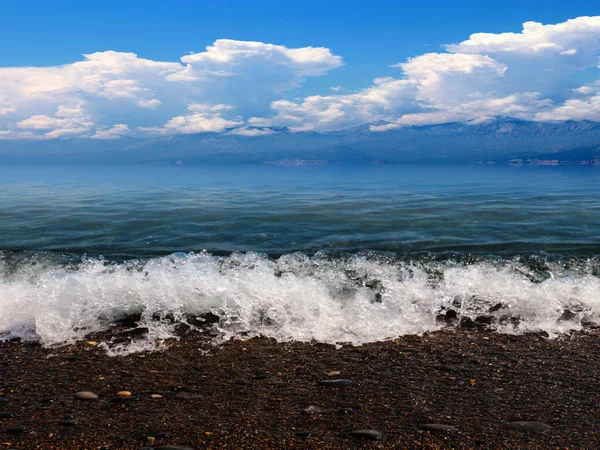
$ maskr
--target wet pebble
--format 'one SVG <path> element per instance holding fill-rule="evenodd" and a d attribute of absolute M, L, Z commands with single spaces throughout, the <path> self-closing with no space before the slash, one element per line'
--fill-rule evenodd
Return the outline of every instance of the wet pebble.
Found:
<path fill-rule="evenodd" d="M 266 379 L 270 376 L 268 373 L 264 373 L 260 372 L 262 373 L 256 373 L 253 375 L 253 379 L 257 380 L 261 380 Z"/>
<path fill-rule="evenodd" d="M 325 411 L 320 408 L 316 406 L 313 406 L 311 405 L 301 411 L 305 414 L 321 414 Z"/>
<path fill-rule="evenodd" d="M 168 438 L 171 436 L 166 432 L 156 432 L 158 433 L 154 433 L 150 434 L 150 437 L 157 439 L 163 439 Z"/>
<path fill-rule="evenodd" d="M 355 430 L 347 433 L 347 435 L 356 438 L 370 440 L 383 440 L 383 434 L 377 430 L 367 429 L 361 429 L 359 430 Z"/>
<path fill-rule="evenodd" d="M 338 408 L 338 412 L 343 413 L 353 413 L 357 411 L 358 410 L 352 407 L 343 407 L 339 409 Z"/>
<path fill-rule="evenodd" d="M 23 426 L 16 426 L 5 429 L 6 433 L 15 434 L 27 433 L 27 427 Z"/>
<path fill-rule="evenodd" d="M 422 424 L 418 426 L 421 429 L 426 431 L 437 432 L 449 433 L 453 433 L 457 432 L 457 429 L 453 426 L 442 424 L 436 424 L 432 423 L 430 424 Z"/>
<path fill-rule="evenodd" d="M 0 412 L 0 419 L 10 419 L 14 418 L 14 414 L 7 412 Z"/>
<path fill-rule="evenodd" d="M 64 419 L 59 422 L 60 424 L 60 425 L 68 427 L 74 427 L 78 424 L 77 423 L 75 420 L 69 419 Z"/>
<path fill-rule="evenodd" d="M 537 431 L 544 432 L 550 430 L 552 427 L 549 425 L 542 422 L 532 421 L 516 421 L 512 422 L 507 422 L 501 425 L 505 428 L 523 431 Z"/>
<path fill-rule="evenodd" d="M 241 385 L 248 385 L 249 383 L 248 381 L 243 379 L 238 379 L 240 380 L 236 380 L 235 379 L 234 384 Z"/>
<path fill-rule="evenodd" d="M 326 380 L 321 380 L 318 385 L 331 387 L 338 386 L 348 386 L 352 384 L 352 381 L 348 379 L 330 379 Z"/>
<path fill-rule="evenodd" d="M 98 395 L 92 392 L 86 391 L 82 391 L 74 394 L 75 398 L 79 399 L 80 400 L 94 400 L 98 399 Z"/>
<path fill-rule="evenodd" d="M 0 398 L 0 405 L 4 405 L 9 403 L 10 401 L 11 400 L 1 397 Z"/>
<path fill-rule="evenodd" d="M 300 430 L 302 431 L 297 431 L 295 434 L 300 437 L 308 437 L 315 436 L 315 432 L 307 430 Z"/>

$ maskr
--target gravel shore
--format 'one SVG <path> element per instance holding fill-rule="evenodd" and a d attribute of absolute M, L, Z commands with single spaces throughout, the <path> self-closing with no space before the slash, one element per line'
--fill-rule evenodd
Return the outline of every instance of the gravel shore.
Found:
<path fill-rule="evenodd" d="M 110 338 L 108 334 L 89 337 L 94 341 L 50 349 L 32 343 L 0 342 L 0 449 L 91 449 L 322 449 L 375 448 L 428 449 L 600 449 L 600 390 L 597 383 L 600 370 L 600 331 L 590 330 L 551 340 L 536 334 L 518 336 L 502 335 L 487 331 L 458 328 L 358 347 L 346 346 L 339 348 L 324 344 L 278 343 L 265 338 L 231 341 L 217 347 L 208 343 L 209 335 L 192 332 L 182 333 L 180 339 L 171 341 L 165 351 L 108 357 L 99 343 Z"/>

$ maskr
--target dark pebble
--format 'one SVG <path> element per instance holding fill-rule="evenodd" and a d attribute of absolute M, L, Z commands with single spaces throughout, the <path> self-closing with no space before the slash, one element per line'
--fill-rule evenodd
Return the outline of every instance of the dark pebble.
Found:
<path fill-rule="evenodd" d="M 310 437 L 315 435 L 315 432 L 306 430 L 302 430 L 304 431 L 300 431 L 296 432 L 296 436 L 303 437 Z"/>
<path fill-rule="evenodd" d="M 348 386 L 352 384 L 352 381 L 347 379 L 333 379 L 329 380 L 321 380 L 318 385 L 331 387 L 334 386 Z"/>
<path fill-rule="evenodd" d="M 5 398 L 1 397 L 0 397 L 0 405 L 4 405 L 9 403 L 11 401 Z"/>
<path fill-rule="evenodd" d="M 353 413 L 357 411 L 355 408 L 349 407 L 344 407 L 337 410 L 341 413 Z"/>
<path fill-rule="evenodd" d="M 77 425 L 76 421 L 70 419 L 60 420 L 60 425 L 69 427 L 73 427 L 77 426 Z"/>
<path fill-rule="evenodd" d="M 442 424 L 422 424 L 418 426 L 418 427 L 423 430 L 427 431 L 436 432 L 453 433 L 457 432 L 457 429 L 453 426 Z"/>
<path fill-rule="evenodd" d="M 257 380 L 261 380 L 269 378 L 270 375 L 267 373 L 257 373 L 253 375 L 253 379 Z"/>
<path fill-rule="evenodd" d="M 368 429 L 363 429 L 359 430 L 354 430 L 346 434 L 350 436 L 356 438 L 370 440 L 383 440 L 383 435 L 379 431 Z"/>
<path fill-rule="evenodd" d="M 550 430 L 552 427 L 549 425 L 541 422 L 531 421 L 516 421 L 512 422 L 508 422 L 501 425 L 505 428 L 523 431 L 537 431 L 544 432 Z"/>
<path fill-rule="evenodd" d="M 10 419 L 14 418 L 14 414 L 7 412 L 0 412 L 0 419 Z"/>
<path fill-rule="evenodd" d="M 239 380 L 234 381 L 234 384 L 241 385 L 246 385 L 250 383 L 246 380 L 241 379 Z"/>
<path fill-rule="evenodd" d="M 158 439 L 169 438 L 170 436 L 168 433 L 164 432 L 159 432 L 149 435 L 152 437 L 156 439 Z"/>
<path fill-rule="evenodd" d="M 14 434 L 18 434 L 27 432 L 27 427 L 23 426 L 15 426 L 5 429 L 6 433 Z"/>
<path fill-rule="evenodd" d="M 311 415 L 314 414 L 321 414 L 325 411 L 320 408 L 315 406 L 310 406 L 302 410 L 302 413 Z"/>

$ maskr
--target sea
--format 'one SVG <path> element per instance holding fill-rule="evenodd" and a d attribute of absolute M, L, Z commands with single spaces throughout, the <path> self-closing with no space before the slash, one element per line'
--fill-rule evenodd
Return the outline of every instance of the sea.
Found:
<path fill-rule="evenodd" d="M 157 343 L 173 337 L 181 323 L 194 327 L 192 319 L 212 313 L 215 341 L 264 335 L 277 340 L 359 345 L 459 326 L 485 326 L 499 333 L 541 333 L 550 338 L 600 324 L 600 166 L 418 165 L 400 164 L 368 165 L 280 166 L 254 164 L 190 165 L 2 163 L 0 167 L 0 339 L 36 340 L 48 346 L 74 343 L 92 333 L 106 331 L 123 317 L 137 316 L 137 326 L 147 328 L 143 338 L 113 348 L 114 354 L 158 348 Z"/>

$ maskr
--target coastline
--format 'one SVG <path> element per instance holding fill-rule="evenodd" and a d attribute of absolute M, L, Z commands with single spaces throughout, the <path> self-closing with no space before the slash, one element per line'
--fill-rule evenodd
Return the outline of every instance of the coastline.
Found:
<path fill-rule="evenodd" d="M 179 340 L 169 342 L 166 351 L 109 357 L 98 343 L 110 338 L 110 334 L 93 336 L 94 341 L 55 348 L 42 348 L 38 343 L 0 342 L 0 399 L 0 449 L 148 449 L 175 444 L 192 448 L 305 449 L 390 448 L 530 449 L 563 448 L 596 448 L 600 446 L 600 396 L 596 375 L 600 366 L 600 331 L 593 329 L 552 340 L 536 334 L 513 336 L 475 329 L 453 328 L 418 336 L 405 336 L 393 341 L 337 348 L 326 344 L 280 343 L 264 338 L 230 341 L 216 347 L 209 343 L 210 333 L 182 332 Z M 509 421 L 537 421 L 553 427 L 546 431 L 508 429 L 505 425 Z M 347 433 L 363 429 L 377 430 L 384 436 L 377 442 L 354 437 Z M 75 400 L 77 391 L 92 391 L 100 396 L 96 401 Z M 423 431 L 422 424 L 448 424 L 456 430 Z M 350 379 L 351 385 L 323 386 L 321 380 Z M 132 397 L 117 397 L 118 391 L 131 391 Z"/>

